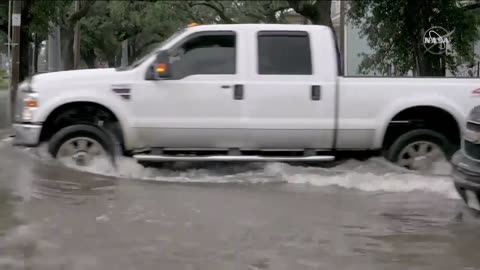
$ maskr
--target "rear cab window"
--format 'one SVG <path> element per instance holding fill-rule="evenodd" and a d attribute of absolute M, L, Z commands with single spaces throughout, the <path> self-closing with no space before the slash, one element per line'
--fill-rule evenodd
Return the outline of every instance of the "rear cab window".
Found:
<path fill-rule="evenodd" d="M 308 32 L 304 31 L 259 31 L 257 34 L 257 74 L 262 75 L 312 75 L 313 73 L 312 56 L 310 44 L 310 38 Z"/>

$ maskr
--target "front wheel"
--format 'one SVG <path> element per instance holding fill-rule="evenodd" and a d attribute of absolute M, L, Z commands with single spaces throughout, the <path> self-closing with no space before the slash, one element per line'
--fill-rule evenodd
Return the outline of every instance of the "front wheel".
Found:
<path fill-rule="evenodd" d="M 435 162 L 444 161 L 449 160 L 453 154 L 454 147 L 445 136 L 438 132 L 427 129 L 419 129 L 406 132 L 397 138 L 386 151 L 386 158 L 390 161 L 400 166 L 411 170 L 424 171 L 431 169 Z"/>
<path fill-rule="evenodd" d="M 92 125 L 78 124 L 63 128 L 53 135 L 49 142 L 48 149 L 50 154 L 64 165 L 72 165 L 83 168 L 92 166 L 96 160 L 102 159 L 104 160 L 108 160 L 114 163 L 114 157 L 116 152 L 114 140 L 110 134 L 100 128 Z"/>

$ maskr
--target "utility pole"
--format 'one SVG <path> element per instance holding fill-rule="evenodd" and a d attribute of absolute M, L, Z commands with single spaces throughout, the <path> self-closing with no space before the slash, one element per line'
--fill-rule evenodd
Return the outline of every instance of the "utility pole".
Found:
<path fill-rule="evenodd" d="M 9 19 L 8 21 L 8 25 L 7 44 L 7 57 L 9 62 L 10 60 L 9 67 L 9 71 L 11 77 L 11 63 L 12 65 L 11 58 L 11 42 L 12 44 L 11 37 L 12 39 L 11 32 L 11 20 Z M 9 0 L 8 9 L 8 13 L 7 18 L 10 18 L 11 18 L 12 10 L 12 0 Z M 10 89 L 10 79 L 9 82 L 9 88 L 7 89 Z"/>
<path fill-rule="evenodd" d="M 23 0 L 13 0 L 13 10 L 11 18 L 12 26 L 12 47 L 13 45 L 11 62 L 12 68 L 11 80 L 10 97 L 10 117 L 13 124 L 14 118 L 14 107 L 16 99 L 17 89 L 19 83 L 20 63 L 20 42 L 21 20 L 21 12 L 22 8 Z"/>
<path fill-rule="evenodd" d="M 78 69 L 78 68 L 80 64 L 80 23 L 78 22 L 76 22 L 74 32 L 74 69 Z M 80 2 L 79 0 L 75 0 L 75 12 L 79 12 L 78 11 L 80 8 Z"/>

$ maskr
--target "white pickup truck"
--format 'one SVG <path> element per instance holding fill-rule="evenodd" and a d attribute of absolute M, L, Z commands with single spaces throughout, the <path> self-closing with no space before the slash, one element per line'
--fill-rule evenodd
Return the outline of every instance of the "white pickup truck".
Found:
<path fill-rule="evenodd" d="M 57 72 L 36 75 L 20 85 L 15 117 L 15 140 L 16 145 L 35 146 L 42 142 L 48 142 L 50 154 L 62 160 L 74 160 L 77 164 L 87 166 L 97 154 L 121 154 L 131 156 L 141 162 L 216 160 L 239 161 L 329 161 L 345 154 L 363 153 L 382 154 L 390 161 L 411 169 L 423 168 L 426 162 L 443 156 L 449 158 L 459 147 L 463 124 L 470 110 L 480 102 L 480 79 L 452 78 L 399 78 L 339 77 L 337 71 L 337 63 L 332 32 L 328 27 L 311 25 L 232 24 L 186 27 L 173 35 L 152 52 L 125 69 L 94 69 Z"/>

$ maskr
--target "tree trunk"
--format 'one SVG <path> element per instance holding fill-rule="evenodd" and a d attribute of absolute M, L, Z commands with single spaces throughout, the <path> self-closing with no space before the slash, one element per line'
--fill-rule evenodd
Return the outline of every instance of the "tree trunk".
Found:
<path fill-rule="evenodd" d="M 20 82 L 24 80 L 29 76 L 31 60 L 30 62 L 30 40 L 29 31 L 27 27 L 21 27 L 20 34 L 20 65 L 19 80 Z"/>
<path fill-rule="evenodd" d="M 322 1 L 322 4 L 318 5 L 318 7 L 314 13 L 314 16 L 308 18 L 313 23 L 311 24 L 328 26 L 332 31 L 334 38 L 336 52 L 336 56 L 338 68 L 338 75 L 343 76 L 343 57 L 340 50 L 338 42 L 337 34 L 333 26 L 333 23 L 331 17 L 331 1 Z"/>
<path fill-rule="evenodd" d="M 445 56 L 443 55 L 439 55 L 431 54 L 427 52 L 425 53 L 421 50 L 416 50 L 415 53 L 416 67 L 419 76 L 439 76 L 444 77 L 446 73 Z M 419 45 L 422 46 L 424 45 Z"/>
<path fill-rule="evenodd" d="M 131 56 L 130 54 L 129 57 L 130 58 L 132 59 L 132 63 L 137 60 L 138 60 L 139 57 L 142 51 L 140 49 L 134 48 L 133 48 Z"/>
<path fill-rule="evenodd" d="M 64 19 L 64 25 L 60 25 L 61 54 L 63 63 L 63 70 L 71 70 L 75 68 L 74 57 L 74 40 L 75 35 L 74 29 L 77 22 L 85 16 L 86 16 L 90 8 L 95 2 L 95 0 L 91 0 L 89 1 L 82 1 L 82 4 L 77 8 L 73 14 L 63 14 L 67 16 Z"/>
<path fill-rule="evenodd" d="M 86 64 L 89 69 L 95 68 L 95 66 L 96 56 L 93 48 L 89 48 L 91 49 L 81 51 L 82 55 L 81 55 L 83 60 Z"/>
<path fill-rule="evenodd" d="M 134 50 L 134 45 L 129 42 L 128 47 L 128 65 L 132 64 L 136 59 L 134 59 L 134 54 L 135 48 Z"/>
<path fill-rule="evenodd" d="M 424 25 L 425 23 L 423 11 L 421 7 L 420 8 L 421 3 L 414 1 L 409 1 L 406 8 L 405 15 L 405 24 L 410 33 L 409 38 L 413 47 L 413 53 L 415 61 L 415 67 L 418 76 L 429 76 L 431 72 L 429 70 L 429 66 L 427 63 L 427 59 L 428 55 L 425 55 L 423 44 L 423 30 L 418 31 L 418 25 Z"/>
<path fill-rule="evenodd" d="M 424 58 L 424 54 L 422 50 L 422 47 L 423 45 L 419 43 L 421 42 L 417 42 L 416 46 L 414 46 L 414 56 L 416 68 L 415 68 L 417 72 L 418 76 L 425 76 L 426 72 L 426 65 Z"/>
<path fill-rule="evenodd" d="M 109 68 L 111 68 L 115 67 L 115 60 L 114 56 L 112 59 L 112 57 L 108 57 L 107 61 Z"/>
<path fill-rule="evenodd" d="M 271 14 L 266 17 L 266 22 L 264 23 L 269 23 L 273 24 L 278 23 L 278 18 L 277 20 L 276 14 Z"/>
<path fill-rule="evenodd" d="M 20 82 L 26 79 L 29 75 L 31 61 L 30 56 L 31 55 L 30 50 L 30 29 L 29 29 L 32 18 L 31 11 L 33 0 L 24 0 L 22 5 L 21 16 L 20 39 L 20 55 L 19 59 L 20 63 L 19 72 L 19 80 Z"/>
<path fill-rule="evenodd" d="M 40 49 L 40 45 L 42 41 L 37 35 L 35 35 L 34 40 L 34 56 L 33 60 L 34 62 L 34 67 L 33 73 L 37 73 L 38 71 L 38 61 Z"/>
<path fill-rule="evenodd" d="M 407 7 L 405 14 L 406 27 L 409 29 L 411 33 L 410 37 L 411 44 L 415 44 L 414 47 L 415 68 L 418 76 L 440 76 L 444 77 L 446 73 L 445 55 L 433 54 L 425 50 L 423 42 L 424 31 L 432 26 L 430 20 L 434 15 L 432 9 L 432 0 L 425 0 L 421 1 L 409 1 Z M 423 27 L 423 31 L 418 31 L 417 31 L 419 25 Z"/>
<path fill-rule="evenodd" d="M 307 17 L 303 16 L 303 24 L 305 25 L 309 24 L 309 19 Z"/>
<path fill-rule="evenodd" d="M 288 2 L 291 8 L 292 8 L 298 13 L 311 21 L 311 24 L 328 26 L 332 31 L 334 38 L 338 71 L 339 76 L 344 76 L 343 65 L 343 57 L 340 50 L 337 37 L 337 34 L 333 26 L 333 23 L 331 17 L 331 0 L 318 0 L 313 4 L 303 4 L 300 2 L 309 2 L 307 1 L 303 1 L 289 0 Z"/>
<path fill-rule="evenodd" d="M 74 30 L 73 26 L 69 25 L 64 27 L 62 26 L 60 31 L 61 33 L 61 50 L 63 65 L 63 70 L 72 70 L 74 67 L 74 54 L 73 50 L 74 42 Z"/>
<path fill-rule="evenodd" d="M 88 58 L 83 58 L 83 60 L 84 60 L 86 64 L 88 69 L 91 69 L 96 68 L 95 65 L 96 58 L 94 57 L 86 57 Z"/>

